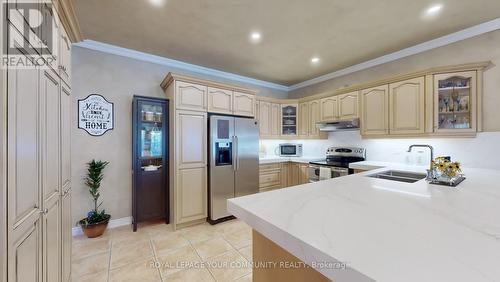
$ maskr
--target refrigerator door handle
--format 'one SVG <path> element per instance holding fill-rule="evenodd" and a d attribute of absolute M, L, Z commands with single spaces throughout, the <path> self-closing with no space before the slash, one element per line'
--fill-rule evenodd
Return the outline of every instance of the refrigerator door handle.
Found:
<path fill-rule="evenodd" d="M 234 145 L 233 147 L 235 152 L 233 156 L 234 169 L 236 172 L 239 168 L 239 162 L 238 149 L 239 151 L 238 137 L 236 136 L 234 136 Z"/>
<path fill-rule="evenodd" d="M 237 138 L 236 136 L 232 136 L 232 145 L 233 143 L 232 150 L 232 165 L 233 171 L 236 171 L 237 169 L 236 164 L 237 166 L 236 161 L 237 150 L 236 145 L 237 147 L 236 142 L 237 142 L 236 139 Z"/>

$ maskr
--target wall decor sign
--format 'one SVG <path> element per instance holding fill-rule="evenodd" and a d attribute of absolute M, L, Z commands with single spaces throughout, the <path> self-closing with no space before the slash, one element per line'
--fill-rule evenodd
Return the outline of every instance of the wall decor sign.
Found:
<path fill-rule="evenodd" d="M 85 130 L 89 134 L 93 136 L 100 136 L 107 132 L 108 130 L 112 130 L 114 127 L 114 104 L 106 100 L 103 96 L 96 94 L 92 94 L 83 99 L 78 99 L 78 128 Z"/>

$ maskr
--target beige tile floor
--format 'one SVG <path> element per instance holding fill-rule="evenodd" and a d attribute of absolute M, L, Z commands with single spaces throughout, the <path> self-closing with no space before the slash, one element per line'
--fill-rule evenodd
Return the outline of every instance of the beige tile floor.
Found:
<path fill-rule="evenodd" d="M 133 233 L 130 225 L 107 230 L 102 237 L 91 239 L 80 236 L 74 237 L 73 241 L 72 264 L 72 281 L 90 281 L 94 282 L 109 281 L 139 281 L 143 282 L 154 281 L 216 281 L 220 282 L 233 281 L 252 281 L 251 267 L 248 263 L 252 258 L 252 242 L 251 227 L 238 220 L 232 220 L 212 226 L 207 223 L 173 231 L 171 226 L 159 223 L 140 226 L 137 232 Z"/>

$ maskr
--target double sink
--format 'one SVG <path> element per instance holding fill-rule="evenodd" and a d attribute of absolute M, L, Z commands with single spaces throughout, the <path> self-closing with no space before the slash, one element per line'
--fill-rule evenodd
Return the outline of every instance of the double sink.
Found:
<path fill-rule="evenodd" d="M 402 182 L 410 183 L 414 183 L 422 179 L 426 178 L 427 175 L 423 173 L 418 173 L 401 171 L 393 170 L 389 170 L 385 171 L 369 175 L 366 175 L 369 177 L 383 179 Z"/>

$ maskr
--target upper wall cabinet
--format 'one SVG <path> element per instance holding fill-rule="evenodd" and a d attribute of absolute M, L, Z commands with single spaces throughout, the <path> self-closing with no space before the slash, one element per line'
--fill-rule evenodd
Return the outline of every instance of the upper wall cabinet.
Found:
<path fill-rule="evenodd" d="M 271 131 L 271 135 L 275 137 L 279 137 L 280 135 L 280 117 L 281 105 L 279 104 L 272 103 L 271 106 L 271 114 L 270 118 L 271 120 L 270 125 Z"/>
<path fill-rule="evenodd" d="M 309 137 L 309 102 L 304 102 L 299 104 L 299 131 L 298 133 L 299 137 Z"/>
<path fill-rule="evenodd" d="M 462 72 L 439 74 L 434 75 L 434 133 L 450 134 L 476 132 L 477 128 L 477 89 L 477 71 L 469 71 L 467 72 Z"/>
<path fill-rule="evenodd" d="M 389 114 L 388 91 L 388 85 L 381 86 L 367 89 L 361 91 L 361 105 L 362 109 L 361 116 L 361 131 L 362 135 L 383 135 L 389 133 L 388 118 Z"/>
<path fill-rule="evenodd" d="M 258 118 L 259 122 L 259 129 L 260 137 L 271 137 L 271 103 L 262 101 L 260 101 L 259 104 L 259 114 Z"/>
<path fill-rule="evenodd" d="M 233 93 L 233 112 L 235 115 L 244 116 L 254 117 L 256 115 L 255 110 L 255 95 L 248 94 L 235 91 Z"/>
<path fill-rule="evenodd" d="M 425 81 L 424 77 L 421 77 L 390 84 L 389 87 L 389 120 L 390 124 L 389 128 L 390 134 L 419 134 L 424 133 L 425 129 Z"/>
<path fill-rule="evenodd" d="M 281 135 L 288 136 L 297 136 L 298 130 L 298 105 L 296 104 L 290 104 L 286 105 L 281 105 Z"/>
<path fill-rule="evenodd" d="M 233 95 L 232 91 L 228 90 L 215 88 L 211 87 L 208 87 L 208 111 L 211 112 L 227 114 L 233 114 Z"/>
<path fill-rule="evenodd" d="M 322 135 L 318 128 L 317 129 L 316 123 L 320 121 L 321 116 L 320 109 L 320 102 L 319 100 L 315 100 L 310 102 L 309 103 L 309 137 L 314 138 L 319 138 L 328 136 L 325 134 Z"/>
<path fill-rule="evenodd" d="M 324 98 L 320 100 L 321 121 L 329 121 L 336 120 L 339 118 L 338 109 L 338 97 L 336 96 L 331 96 L 333 97 Z"/>
<path fill-rule="evenodd" d="M 179 109 L 191 110 L 200 111 L 207 111 L 207 93 L 208 89 L 207 86 L 191 83 L 180 81 L 176 81 L 176 108 Z"/>
<path fill-rule="evenodd" d="M 358 116 L 358 110 L 359 106 L 358 101 L 358 91 L 344 94 L 338 96 L 339 114 L 339 119 L 344 119 L 357 118 Z"/>

